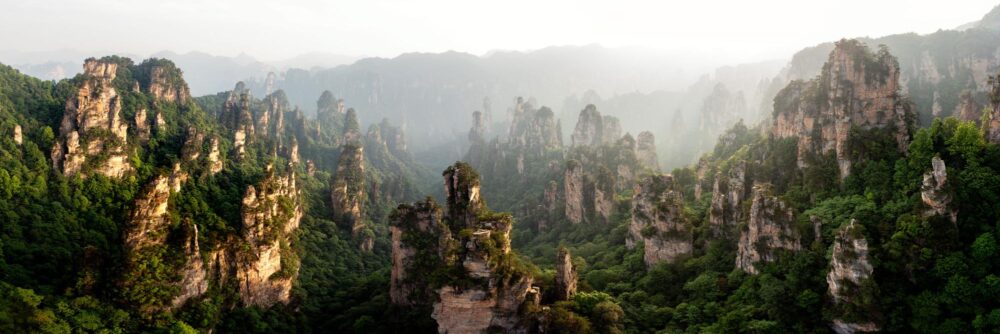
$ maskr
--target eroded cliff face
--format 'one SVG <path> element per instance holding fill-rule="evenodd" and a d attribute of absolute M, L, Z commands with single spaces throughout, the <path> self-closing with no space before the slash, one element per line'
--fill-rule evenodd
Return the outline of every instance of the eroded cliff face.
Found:
<path fill-rule="evenodd" d="M 85 61 L 82 82 L 76 93 L 69 98 L 60 126 L 59 133 L 51 155 L 54 168 L 67 176 L 79 174 L 84 177 L 92 172 L 114 178 L 119 178 L 132 171 L 133 167 L 129 163 L 126 149 L 128 124 L 122 119 L 121 100 L 113 85 L 119 64 L 91 59 Z"/>
<path fill-rule="evenodd" d="M 799 235 L 794 229 L 794 209 L 772 194 L 772 186 L 768 184 L 754 184 L 751 198 L 752 202 L 746 229 L 741 231 L 737 250 L 736 267 L 750 274 L 755 274 L 759 272 L 755 264 L 762 262 L 770 262 L 776 260 L 780 250 L 797 251 L 801 249 Z"/>
<path fill-rule="evenodd" d="M 188 102 L 190 98 L 190 92 L 188 86 L 182 79 L 182 72 L 171 63 L 168 64 L 157 64 L 148 68 L 148 81 L 145 85 L 145 91 L 153 97 L 156 101 L 160 101 L 172 103 L 180 103 L 184 104 Z"/>
<path fill-rule="evenodd" d="M 167 247 L 166 243 L 170 232 L 171 219 L 168 211 L 170 194 L 180 191 L 183 184 L 189 177 L 177 164 L 172 173 L 159 175 L 152 180 L 135 199 L 132 210 L 125 224 L 123 237 L 125 254 L 125 266 L 120 284 L 129 296 L 129 290 L 137 287 L 139 282 L 154 280 L 159 278 L 155 271 L 144 269 L 150 260 L 158 262 Z M 181 299 L 179 303 L 175 300 L 170 302 L 160 301 L 145 304 L 139 311 L 144 314 L 150 314 L 166 309 L 176 308 L 191 296 L 184 296 L 190 290 L 201 290 L 202 283 L 194 282 L 187 286 L 181 286 Z M 166 288 L 175 288 L 177 284 L 168 282 Z M 203 288 L 200 293 L 204 292 Z"/>
<path fill-rule="evenodd" d="M 23 143 L 22 126 L 16 123 L 13 129 L 13 138 L 14 142 L 18 145 L 22 145 Z"/>
<path fill-rule="evenodd" d="M 284 175 L 276 175 L 272 170 L 258 186 L 249 186 L 244 197 L 241 210 L 243 226 L 242 240 L 245 244 L 237 246 L 249 247 L 249 252 L 238 249 L 229 250 L 235 259 L 236 273 L 235 278 L 238 284 L 241 301 L 244 305 L 266 307 L 279 303 L 287 304 L 290 298 L 292 283 L 298 275 L 298 258 L 291 249 L 293 241 L 292 234 L 298 227 L 303 214 L 296 178 L 292 168 Z"/>
<path fill-rule="evenodd" d="M 560 247 L 557 253 L 555 269 L 556 270 L 555 279 L 556 290 L 555 293 L 557 300 L 570 300 L 577 291 L 577 283 L 578 275 L 576 269 L 572 263 L 572 258 L 569 252 L 564 248 Z"/>
<path fill-rule="evenodd" d="M 577 161 L 571 160 L 566 163 L 566 167 L 564 175 L 564 180 L 565 216 L 572 224 L 578 224 L 584 221 L 584 215 L 583 192 L 584 188 L 583 179 L 583 170 L 582 165 Z"/>
<path fill-rule="evenodd" d="M 991 96 L 988 113 L 985 119 L 985 124 L 982 125 L 986 128 L 986 139 L 990 142 L 996 144 L 1000 144 L 1000 80 L 994 80 L 992 87 Z"/>
<path fill-rule="evenodd" d="M 875 283 L 872 279 L 873 267 L 869 259 L 869 247 L 861 226 L 857 221 L 852 219 L 849 223 L 843 225 L 837 233 L 831 250 L 830 270 L 826 278 L 828 285 L 829 294 L 838 309 L 836 313 L 843 314 L 845 309 L 852 308 L 853 319 L 835 319 L 832 328 L 839 333 L 871 332 L 878 331 L 879 327 L 872 321 L 875 311 L 864 309 L 872 307 L 861 304 L 867 299 L 861 296 L 874 289 L 862 287 Z"/>
<path fill-rule="evenodd" d="M 558 149 L 562 147 L 561 129 L 552 110 L 547 107 L 542 107 L 536 110 L 529 104 L 524 104 L 520 107 L 524 110 L 520 113 L 519 119 L 511 125 L 509 143 L 516 149 L 531 156 L 540 156 L 548 150 Z"/>
<path fill-rule="evenodd" d="M 636 188 L 632 201 L 632 214 L 627 241 L 627 248 L 633 248 L 641 240 L 644 245 L 644 260 L 649 267 L 661 262 L 672 263 L 690 255 L 693 250 L 693 240 L 692 227 L 684 213 L 684 207 L 682 193 L 673 189 L 674 185 L 672 175 L 651 175 L 642 181 Z"/>
<path fill-rule="evenodd" d="M 250 95 L 243 82 L 239 82 L 229 94 L 223 106 L 223 109 L 219 116 L 219 120 L 222 125 L 232 131 L 233 135 L 233 148 L 237 158 L 244 158 L 247 144 L 253 138 L 255 131 L 253 117 L 250 106 Z"/>
<path fill-rule="evenodd" d="M 603 144 L 608 144 L 613 143 L 620 137 L 622 132 L 618 119 L 611 116 L 602 116 L 597 110 L 596 106 L 589 104 L 580 112 L 577 124 L 571 137 L 572 147 L 578 147 L 597 146 Z"/>
<path fill-rule="evenodd" d="M 144 314 L 176 310 L 192 299 L 200 297 L 208 291 L 210 283 L 238 288 L 238 300 L 232 302 L 247 306 L 268 307 L 278 303 L 289 303 L 292 283 L 298 275 L 298 257 L 291 247 L 296 242 L 293 233 L 298 227 L 303 211 L 294 173 L 290 167 L 285 175 L 277 175 L 269 166 L 268 174 L 259 184 L 248 186 L 241 208 L 241 225 L 239 234 L 229 235 L 208 249 L 203 249 L 198 240 L 199 231 L 196 222 L 187 219 L 172 227 L 169 200 L 171 194 L 180 191 L 188 176 L 177 164 L 172 173 L 156 177 L 137 199 L 126 225 L 124 234 L 126 266 L 121 283 L 125 290 L 150 288 L 146 284 L 158 284 L 164 291 L 172 291 L 169 300 L 150 302 L 142 300 Z M 164 281 L 163 273 L 150 269 L 151 261 L 162 262 L 172 274 Z M 168 250 L 177 246 L 181 248 L 173 251 Z M 179 240 L 176 244 L 167 240 Z M 180 254 L 175 257 L 167 254 Z"/>
<path fill-rule="evenodd" d="M 395 209 L 390 217 L 390 230 L 392 242 L 392 266 L 390 286 L 390 299 L 394 305 L 417 305 L 426 303 L 434 298 L 433 292 L 424 272 L 415 272 L 415 262 L 422 258 L 429 258 L 440 264 L 444 264 L 451 239 L 450 229 L 442 222 L 442 210 L 433 199 L 428 198 L 424 201 L 417 202 L 412 205 L 402 204 Z M 430 241 L 430 247 L 416 247 Z"/>
<path fill-rule="evenodd" d="M 711 205 L 709 213 L 709 224 L 712 236 L 717 239 L 734 240 L 737 234 L 736 226 L 744 220 L 744 213 L 743 204 L 748 195 L 747 183 L 749 179 L 746 172 L 746 161 L 740 161 L 731 165 L 727 174 L 717 173 L 714 179 Z"/>
<path fill-rule="evenodd" d="M 430 305 L 433 310 L 430 316 L 437 321 L 439 333 L 482 333 L 490 331 L 515 332 L 526 327 L 527 320 L 519 312 L 525 301 L 537 300 L 538 290 L 532 286 L 533 277 L 511 267 L 505 259 L 510 256 L 510 236 L 513 220 L 509 214 L 500 214 L 489 211 L 479 196 L 479 182 L 477 173 L 465 164 L 459 163 L 445 170 L 444 176 L 448 207 L 444 214 L 431 199 L 411 205 L 402 205 L 392 214 L 393 268 L 390 292 L 393 303 L 399 305 Z M 437 281 L 429 281 L 432 272 L 444 273 L 448 277 Z M 459 272 L 447 269 L 453 265 L 462 268 Z"/>
<path fill-rule="evenodd" d="M 909 127 L 913 120 L 911 106 L 900 97 L 899 66 L 895 58 L 884 49 L 871 53 L 864 44 L 854 40 L 843 40 L 837 43 L 822 71 L 820 77 L 807 82 L 795 81 L 779 92 L 774 103 L 774 121 L 771 133 L 778 138 L 798 137 L 798 160 L 800 168 L 806 166 L 810 155 L 817 156 L 830 152 L 835 152 L 842 178 L 849 175 L 852 162 L 849 154 L 849 135 L 852 128 L 865 130 L 874 129 L 888 129 L 892 131 L 900 151 L 905 152 L 909 139 Z"/>
<path fill-rule="evenodd" d="M 924 174 L 921 189 L 921 199 L 927 208 L 924 212 L 925 217 L 939 216 L 948 218 L 953 224 L 957 223 L 957 216 L 958 212 L 951 206 L 952 198 L 952 193 L 947 180 L 948 176 L 946 167 L 944 161 L 937 156 L 932 158 L 931 164 L 932 170 Z"/>

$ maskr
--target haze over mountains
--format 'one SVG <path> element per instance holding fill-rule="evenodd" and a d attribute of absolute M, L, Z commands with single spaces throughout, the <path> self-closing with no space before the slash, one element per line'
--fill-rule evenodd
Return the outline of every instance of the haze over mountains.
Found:
<path fill-rule="evenodd" d="M 331 3 L 312 0 L 129 1 L 90 0 L 61 3 L 11 2 L 0 12 L 1 44 L 20 51 L 0 51 L 0 333 L 438 333 L 442 334 L 837 333 L 1000 333 L 1000 63 L 1000 5 L 973 23 L 967 15 L 979 1 L 925 5 L 914 1 L 701 1 L 682 4 L 561 0 L 489 3 L 448 0 Z M 310 50 L 369 50 L 380 57 L 350 57 Z M 118 47 L 137 54 L 88 53 Z M 211 52 L 152 51 L 173 48 Z M 944 22 L 953 29 L 927 29 Z M 473 52 L 445 51 L 454 45 Z M 64 49 L 40 53 L 50 44 Z"/>

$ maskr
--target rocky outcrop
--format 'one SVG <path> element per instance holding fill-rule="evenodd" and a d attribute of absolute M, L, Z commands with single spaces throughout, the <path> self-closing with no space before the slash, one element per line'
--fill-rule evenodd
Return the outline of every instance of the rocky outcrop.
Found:
<path fill-rule="evenodd" d="M 584 193 L 592 193 L 593 203 L 593 218 L 603 223 L 609 222 L 615 203 L 614 194 L 615 196 L 615 176 L 606 168 L 602 166 L 595 173 L 593 179 L 588 188 L 592 188 L 592 190 Z"/>
<path fill-rule="evenodd" d="M 356 231 L 364 226 L 362 211 L 364 196 L 365 181 L 364 172 L 364 158 L 363 147 L 344 145 L 342 149 L 335 174 L 331 184 L 331 198 L 334 220 L 343 225 L 350 227 L 352 231 Z"/>
<path fill-rule="evenodd" d="M 244 157 L 247 144 L 254 136 L 254 121 L 250 105 L 250 95 L 243 82 L 239 82 L 234 89 L 229 94 L 223 106 L 223 108 L 219 116 L 221 124 L 233 132 L 233 148 L 238 158 Z"/>
<path fill-rule="evenodd" d="M 751 207 L 746 228 L 741 232 L 737 249 L 736 267 L 750 274 L 755 274 L 759 272 L 755 264 L 761 262 L 770 262 L 776 260 L 780 250 L 797 251 L 801 249 L 799 235 L 794 229 L 794 211 L 790 206 L 772 194 L 772 186 L 768 184 L 755 184 L 753 188 Z"/>
<path fill-rule="evenodd" d="M 696 171 L 696 181 L 694 189 L 694 195 L 696 201 L 701 199 L 702 194 L 704 190 L 705 185 L 709 171 L 712 167 L 709 160 L 705 157 L 703 157 L 698 160 Z"/>
<path fill-rule="evenodd" d="M 82 82 L 75 95 L 69 96 L 59 130 L 59 137 L 53 147 L 51 156 L 54 168 L 67 176 L 79 174 L 83 177 L 92 172 L 114 178 L 120 178 L 134 169 L 129 163 L 126 148 L 128 124 L 122 120 L 121 100 L 113 84 L 118 68 L 118 63 L 98 60 L 92 58 L 85 61 Z"/>
<path fill-rule="evenodd" d="M 601 122 L 602 128 L 600 132 L 600 144 L 614 144 L 622 135 L 622 131 L 619 119 L 615 117 L 606 115 L 602 117 Z"/>
<path fill-rule="evenodd" d="M 136 112 L 134 117 L 135 129 L 141 143 L 145 143 L 149 140 L 151 133 L 151 127 L 149 123 L 147 111 L 144 107 Z"/>
<path fill-rule="evenodd" d="M 200 250 L 198 238 L 199 234 L 197 225 L 190 220 L 185 220 L 182 225 L 182 234 L 187 237 L 183 240 L 183 253 L 184 265 L 180 271 L 181 279 L 177 284 L 180 292 L 171 302 L 171 309 L 177 309 L 184 305 L 188 300 L 204 294 L 209 289 L 209 283 L 208 274 Z"/>
<path fill-rule="evenodd" d="M 201 152 L 204 141 L 204 135 L 194 127 L 190 127 L 187 132 L 187 136 L 181 150 L 181 161 L 188 162 L 196 161 L 201 156 Z"/>
<path fill-rule="evenodd" d="M 269 165 L 266 177 L 259 184 L 248 186 L 242 201 L 240 233 L 221 237 L 221 241 L 205 250 L 199 244 L 199 229 L 197 223 L 187 218 L 173 229 L 169 205 L 170 195 L 179 191 L 188 176 L 177 163 L 172 173 L 156 177 L 137 198 L 124 228 L 125 267 L 121 283 L 127 297 L 131 288 L 149 289 L 148 284 L 159 284 L 160 289 L 177 291 L 168 300 L 158 301 L 138 300 L 134 302 L 145 306 L 139 311 L 145 314 L 178 309 L 190 300 L 201 296 L 209 290 L 210 281 L 221 286 L 235 286 L 241 305 L 267 307 L 279 303 L 289 303 L 292 283 L 298 274 L 298 258 L 292 248 L 296 241 L 293 232 L 298 227 L 303 211 L 294 171 L 290 167 L 285 175 L 277 175 Z M 151 260 L 166 266 L 174 278 L 164 281 L 163 275 L 150 267 Z M 172 252 L 167 249 L 177 246 L 181 248 Z M 167 256 L 172 253 L 181 256 Z"/>
<path fill-rule="evenodd" d="M 523 103 L 518 106 L 517 120 L 511 124 L 509 134 L 508 143 L 513 150 L 531 157 L 541 156 L 548 150 L 558 149 L 562 147 L 562 136 L 560 127 L 552 110 L 547 107 L 536 109 L 529 103 Z"/>
<path fill-rule="evenodd" d="M 537 295 L 537 288 L 532 287 L 533 277 L 514 268 L 508 260 L 510 251 L 510 236 L 513 220 L 509 214 L 500 214 L 489 211 L 481 201 L 478 174 L 465 163 L 458 163 L 444 171 L 447 207 L 444 217 L 432 198 L 412 205 L 402 205 L 392 213 L 393 267 L 390 295 L 394 304 L 401 305 L 430 304 L 433 310 L 430 316 L 437 321 L 439 333 L 482 333 L 490 331 L 515 332 L 526 330 L 524 315 L 520 312 L 526 301 L 537 300 L 529 297 Z M 459 271 L 449 270 L 441 283 L 427 281 L 430 272 L 438 272 L 450 266 L 458 266 Z"/>
<path fill-rule="evenodd" d="M 560 196 L 558 183 L 555 181 L 549 181 L 543 193 L 541 208 L 542 215 L 537 219 L 536 223 L 537 230 L 540 231 L 547 229 L 549 225 L 556 217 L 556 211 L 559 204 Z"/>
<path fill-rule="evenodd" d="M 648 131 L 643 131 L 638 134 L 636 141 L 636 156 L 641 165 L 654 171 L 659 171 L 658 157 L 656 152 L 655 139 L 654 135 Z"/>
<path fill-rule="evenodd" d="M 957 223 L 957 216 L 958 212 L 951 207 L 952 195 L 947 180 L 948 176 L 944 161 L 937 156 L 931 159 L 932 170 L 923 175 L 921 191 L 921 199 L 927 208 L 924 212 L 925 217 L 939 216 L 948 218 L 953 224 Z"/>
<path fill-rule="evenodd" d="M 485 120 L 483 117 L 483 113 L 479 111 L 475 111 L 472 118 L 473 124 L 468 136 L 469 136 L 469 141 L 474 144 L 484 144 L 486 140 L 486 127 Z"/>
<path fill-rule="evenodd" d="M 19 145 L 23 144 L 23 141 L 22 128 L 19 124 L 15 124 L 14 128 L 13 129 L 13 139 L 16 144 Z"/>
<path fill-rule="evenodd" d="M 555 268 L 555 298 L 558 300 L 570 300 L 577 290 L 577 284 L 578 274 L 572 263 L 572 257 L 567 249 L 560 247 L 557 253 Z"/>
<path fill-rule="evenodd" d="M 413 204 L 401 204 L 395 209 L 390 217 L 390 229 L 392 244 L 392 266 L 390 286 L 390 299 L 394 305 L 413 305 L 424 304 L 435 298 L 429 282 L 423 272 L 418 272 L 417 263 L 418 259 L 433 259 L 438 264 L 443 264 L 447 249 L 450 248 L 451 234 L 449 229 L 442 220 L 442 210 L 434 200 L 430 198 Z M 425 241 L 430 241 L 432 246 L 416 248 L 417 244 L 423 245 Z"/>
<path fill-rule="evenodd" d="M 669 175 L 651 175 L 645 179 L 637 186 L 632 200 L 631 221 L 629 227 L 629 235 L 626 240 L 628 249 L 635 247 L 639 241 L 643 241 L 645 262 L 649 267 L 661 262 L 672 263 L 690 255 L 693 250 L 693 236 L 692 227 L 684 213 L 684 206 L 682 194 L 674 189 L 673 177 Z"/>
<path fill-rule="evenodd" d="M 743 204 L 748 194 L 748 190 L 746 186 L 748 179 L 746 172 L 746 161 L 731 164 L 727 174 L 717 173 L 714 180 L 711 205 L 709 213 L 709 226 L 714 239 L 735 240 L 736 232 L 736 226 L 744 220 Z"/>
<path fill-rule="evenodd" d="M 223 161 L 221 160 L 219 147 L 220 141 L 218 137 L 213 137 L 210 146 L 210 150 L 207 156 L 207 160 L 209 167 L 210 174 L 214 174 L 220 172 L 223 168 Z"/>
<path fill-rule="evenodd" d="M 603 141 L 603 132 L 605 128 L 603 124 L 603 118 L 594 105 L 588 105 L 580 112 L 577 123 L 571 138 L 572 147 L 591 146 L 600 145 Z"/>
<path fill-rule="evenodd" d="M 170 194 L 180 191 L 184 182 L 188 179 L 188 175 L 181 170 L 179 165 L 175 165 L 174 171 L 169 174 L 163 174 L 154 178 L 135 199 L 132 209 L 124 225 L 124 236 L 125 263 L 122 277 L 121 286 L 127 291 L 135 286 L 135 282 L 149 281 L 158 279 L 157 274 L 144 268 L 147 261 L 155 261 L 151 258 L 159 257 L 166 245 L 170 230 L 171 219 L 168 211 Z M 180 300 L 152 302 L 145 301 L 140 312 L 144 314 L 149 314 L 182 305 L 189 295 Z M 192 287 L 181 286 L 181 293 L 186 294 L 188 289 L 195 290 L 199 289 L 200 283 L 194 282 Z M 169 285 L 176 285 L 170 282 L 165 282 Z"/>
<path fill-rule="evenodd" d="M 899 94 L 899 66 L 895 58 L 884 48 L 873 54 L 864 44 L 855 40 L 842 40 L 836 44 L 819 78 L 807 82 L 795 81 L 779 92 L 775 99 L 774 123 L 771 131 L 774 136 L 781 138 L 798 137 L 798 164 L 805 167 L 809 155 L 819 156 L 828 152 L 835 152 L 842 178 L 848 175 L 853 162 L 849 152 L 849 133 L 853 127 L 864 130 L 879 129 L 891 131 L 897 142 L 898 150 L 905 152 L 909 139 L 909 128 L 913 118 L 911 107 Z"/>
<path fill-rule="evenodd" d="M 986 117 L 984 126 L 986 134 L 986 139 L 990 142 L 996 144 L 1000 144 L 1000 79 L 1000 75 L 997 75 L 992 82 L 992 88 L 990 96 L 990 108 Z"/>
<path fill-rule="evenodd" d="M 579 161 L 573 160 L 567 161 L 564 177 L 565 216 L 572 224 L 578 224 L 584 221 L 584 207 L 583 196 L 584 185 L 583 168 Z"/>
<path fill-rule="evenodd" d="M 190 98 L 190 92 L 188 87 L 182 78 L 182 74 L 181 70 L 168 60 L 158 59 L 150 59 L 139 66 L 148 81 L 143 83 L 144 91 L 151 96 L 157 101 L 172 103 L 177 103 L 186 104 Z"/>
<path fill-rule="evenodd" d="M 285 175 L 275 175 L 273 169 L 269 168 L 269 175 L 257 186 L 249 186 L 243 199 L 241 212 L 242 218 L 242 240 L 245 244 L 235 246 L 243 248 L 231 250 L 230 258 L 235 258 L 236 272 L 235 276 L 241 301 L 244 305 L 266 307 L 279 303 L 287 304 L 290 298 L 292 283 L 298 275 L 298 260 L 291 248 L 293 243 L 292 232 L 297 229 L 303 214 L 295 174 L 291 167 Z"/>
<path fill-rule="evenodd" d="M 168 215 L 168 202 L 170 194 L 181 190 L 181 186 L 188 179 L 188 175 L 181 170 L 178 164 L 172 173 L 158 176 L 147 186 L 141 195 L 137 197 L 125 226 L 125 247 L 131 253 L 150 245 L 163 244 L 167 236 L 167 228 L 170 222 Z"/>
<path fill-rule="evenodd" d="M 831 253 L 830 270 L 826 278 L 828 285 L 829 294 L 838 309 L 851 308 L 857 310 L 871 306 L 861 305 L 864 301 L 862 285 L 875 283 L 872 279 L 873 267 L 869 259 L 868 243 L 864 235 L 863 227 L 853 218 L 849 223 L 843 225 L 836 234 Z M 869 318 L 867 319 L 852 319 L 848 321 L 841 319 L 836 319 L 832 327 L 839 333 L 871 332 L 878 331 L 879 327 Z M 859 315 L 871 317 L 874 312 L 851 312 L 855 318 Z"/>

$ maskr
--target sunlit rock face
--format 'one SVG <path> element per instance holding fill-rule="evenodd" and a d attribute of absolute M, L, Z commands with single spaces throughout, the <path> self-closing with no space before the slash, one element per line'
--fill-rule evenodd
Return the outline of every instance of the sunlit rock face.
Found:
<path fill-rule="evenodd" d="M 861 226 L 856 220 L 852 220 L 848 223 L 843 225 L 837 233 L 831 251 L 830 270 L 826 278 L 828 285 L 828 291 L 837 309 L 836 313 L 843 313 L 842 309 L 848 307 L 859 308 L 872 307 L 863 305 L 864 299 L 862 295 L 868 293 L 862 286 L 866 284 L 875 284 L 871 278 L 873 271 L 873 267 L 869 259 L 869 247 Z M 845 320 L 838 317 L 831 326 L 837 333 L 873 332 L 879 329 L 876 323 L 871 320 L 874 312 L 851 312 L 855 314 L 863 314 L 860 319 Z"/>
<path fill-rule="evenodd" d="M 751 200 L 752 202 L 746 228 L 741 231 L 737 250 L 736 267 L 750 274 L 755 274 L 759 271 L 756 265 L 763 262 L 771 262 L 777 259 L 779 250 L 796 251 L 801 249 L 799 235 L 794 229 L 794 210 L 783 201 L 773 195 L 771 184 L 754 184 Z"/>
<path fill-rule="evenodd" d="M 647 265 L 651 266 L 661 262 L 673 263 L 680 259 L 690 256 L 693 250 L 693 238 L 692 227 L 684 214 L 684 207 L 682 194 L 674 189 L 674 182 L 671 175 L 651 175 L 645 179 L 636 187 L 632 202 L 632 214 L 627 241 L 627 247 L 633 248 L 642 240 L 644 247 L 644 259 Z"/>
<path fill-rule="evenodd" d="M 299 192 L 294 172 L 290 167 L 285 175 L 276 175 L 273 171 L 257 186 L 249 186 L 243 199 L 242 207 L 243 239 L 250 251 L 228 250 L 233 254 L 227 255 L 235 260 L 235 277 L 237 281 L 241 300 L 244 305 L 267 307 L 280 303 L 287 304 L 290 298 L 292 284 L 298 275 L 298 264 L 292 265 L 298 259 L 290 259 L 286 256 L 291 254 L 292 234 L 298 227 L 303 214 Z"/>
<path fill-rule="evenodd" d="M 133 167 L 129 164 L 126 150 L 128 124 L 122 119 L 121 100 L 113 85 L 119 64 L 92 59 L 85 60 L 82 84 L 67 102 L 59 130 L 59 137 L 53 147 L 51 156 L 54 168 L 67 176 L 79 174 L 84 177 L 89 173 L 101 174 L 113 178 L 119 178 L 132 171 Z"/>
<path fill-rule="evenodd" d="M 123 276 L 121 284 L 127 289 L 136 282 L 157 279 L 154 274 L 144 269 L 151 254 L 160 253 L 165 248 L 170 231 L 171 218 L 168 210 L 170 194 L 180 191 L 188 176 L 177 164 L 173 172 L 159 175 L 150 182 L 135 199 L 132 209 L 124 226 L 123 238 L 124 242 L 125 265 L 122 272 Z M 139 311 L 144 314 L 149 314 L 166 309 L 179 307 L 191 296 L 203 293 L 202 282 L 198 281 L 180 287 L 181 293 L 173 299 L 170 304 L 162 305 L 151 303 Z"/>
<path fill-rule="evenodd" d="M 19 124 L 15 124 L 14 128 L 13 129 L 13 139 L 16 144 L 19 145 L 23 144 L 23 141 L 22 128 Z"/>
<path fill-rule="evenodd" d="M 852 162 L 849 153 L 849 135 L 852 128 L 865 129 L 886 129 L 893 132 L 899 150 L 905 152 L 909 139 L 909 125 L 913 120 L 911 106 L 899 96 L 899 66 L 895 58 L 884 49 L 872 54 L 861 42 L 853 40 L 843 40 L 837 43 L 822 71 L 820 77 L 807 82 L 794 81 L 778 93 L 774 105 L 774 121 L 771 133 L 778 138 L 798 137 L 798 161 L 801 168 L 807 164 L 808 155 L 819 155 L 835 151 L 842 178 L 849 175 Z"/>
<path fill-rule="evenodd" d="M 931 159 L 931 170 L 923 175 L 921 190 L 921 198 L 926 208 L 924 212 L 925 217 L 939 216 L 948 218 L 952 223 L 956 223 L 958 213 L 952 206 L 952 193 L 949 187 L 947 169 L 944 161 L 937 156 Z"/>
<path fill-rule="evenodd" d="M 232 132 L 233 148 L 236 157 L 241 159 L 245 156 L 245 152 L 248 141 L 254 137 L 255 132 L 254 121 L 250 105 L 250 95 L 243 82 L 239 82 L 234 89 L 228 96 L 219 115 L 219 123 Z"/>
<path fill-rule="evenodd" d="M 148 82 L 145 82 L 144 91 L 150 95 L 157 101 L 172 103 L 187 103 L 190 98 L 190 94 L 188 86 L 182 79 L 182 73 L 172 62 L 166 61 L 162 61 L 148 68 L 148 72 L 144 73 L 148 78 Z"/>
<path fill-rule="evenodd" d="M 501 260 L 511 252 L 510 235 L 513 219 L 509 214 L 494 213 L 488 210 L 479 196 L 480 192 L 478 175 L 468 164 L 458 163 L 444 171 L 447 209 L 442 209 L 431 199 L 409 205 L 402 204 L 390 215 L 393 251 L 390 296 L 394 304 L 403 306 L 426 305 L 432 308 L 431 316 L 437 323 L 439 333 L 521 332 L 526 329 L 520 310 L 527 303 L 537 303 L 538 289 L 532 286 L 533 277 L 515 270 Z M 449 275 L 458 275 L 467 284 L 457 285 L 453 277 L 438 281 L 430 281 L 428 274 L 450 266 L 460 267 L 460 272 L 449 271 Z"/>
<path fill-rule="evenodd" d="M 195 221 L 183 220 L 177 228 L 170 228 L 169 198 L 171 194 L 180 191 L 188 176 L 177 164 L 172 173 L 156 177 L 136 200 L 124 232 L 126 265 L 123 275 L 123 286 L 128 287 L 142 280 L 163 280 L 157 277 L 142 278 L 154 274 L 144 269 L 152 254 L 174 251 L 181 255 L 177 263 L 171 264 L 177 273 L 176 278 L 163 283 L 165 289 L 177 289 L 169 302 L 162 305 L 153 304 L 141 312 L 148 313 L 178 309 L 190 300 L 204 295 L 212 284 L 234 287 L 242 305 L 267 307 L 280 303 L 288 303 L 291 296 L 291 287 L 298 274 L 298 257 L 292 249 L 296 241 L 293 235 L 303 214 L 294 172 L 290 169 L 283 175 L 278 175 L 269 166 L 267 175 L 259 184 L 248 186 L 241 207 L 241 233 L 229 235 L 207 249 L 203 249 L 198 240 L 198 227 Z M 175 245 L 167 240 L 179 240 Z"/>

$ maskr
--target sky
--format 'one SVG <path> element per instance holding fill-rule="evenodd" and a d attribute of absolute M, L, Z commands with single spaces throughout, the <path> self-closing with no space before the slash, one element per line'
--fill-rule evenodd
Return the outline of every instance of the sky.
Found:
<path fill-rule="evenodd" d="M 244 53 L 262 60 L 279 60 L 306 53 L 319 52 L 355 56 L 393 57 L 406 52 L 440 52 L 452 50 L 482 55 L 494 50 L 532 50 L 548 46 L 598 44 L 609 47 L 642 47 L 699 57 L 708 57 L 724 64 L 786 58 L 801 48 L 846 37 L 878 36 L 907 32 L 928 33 L 977 20 L 999 3 L 985 0 L 938 1 L 890 0 L 728 0 L 646 1 L 610 0 L 489 0 L 365 0 L 347 1 L 289 0 L 0 0 L 0 50 L 35 52 L 61 50 L 115 52 L 146 55 L 165 50 L 180 52 L 198 51 L 231 57 Z"/>

